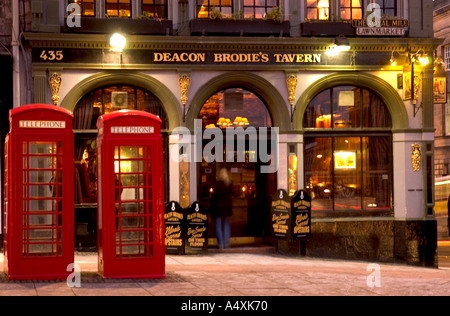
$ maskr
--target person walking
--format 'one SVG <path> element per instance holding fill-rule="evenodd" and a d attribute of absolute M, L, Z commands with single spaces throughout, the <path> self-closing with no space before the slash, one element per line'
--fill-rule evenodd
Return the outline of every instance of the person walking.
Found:
<path fill-rule="evenodd" d="M 227 248 L 230 247 L 230 234 L 231 236 L 230 218 L 232 215 L 232 183 L 230 179 L 226 168 L 222 168 L 219 172 L 213 196 L 211 202 L 211 206 L 210 213 L 214 220 L 215 227 L 218 246 L 219 249 Z"/>

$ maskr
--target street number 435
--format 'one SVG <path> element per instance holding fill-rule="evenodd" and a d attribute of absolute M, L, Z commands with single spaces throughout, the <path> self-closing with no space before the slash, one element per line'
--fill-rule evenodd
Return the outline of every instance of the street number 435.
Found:
<path fill-rule="evenodd" d="M 61 50 L 57 51 L 49 50 L 43 50 L 40 56 L 40 58 L 46 61 L 54 61 L 52 60 L 60 61 L 64 58 L 63 51 Z"/>

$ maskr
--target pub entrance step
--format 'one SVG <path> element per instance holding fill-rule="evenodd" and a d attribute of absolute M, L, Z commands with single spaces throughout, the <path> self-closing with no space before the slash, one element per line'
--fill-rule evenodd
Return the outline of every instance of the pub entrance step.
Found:
<path fill-rule="evenodd" d="M 217 247 L 217 240 L 214 238 L 208 238 L 208 253 L 234 253 L 257 254 L 266 254 L 275 253 L 276 249 L 274 246 L 265 244 L 262 237 L 230 237 L 231 248 L 219 249 Z"/>
<path fill-rule="evenodd" d="M 274 251 L 276 251 L 274 246 L 264 245 L 256 245 L 252 246 L 233 246 L 229 248 L 219 249 L 215 247 L 210 247 L 207 251 L 211 254 L 220 253 L 241 254 L 271 254 L 276 252 Z"/>

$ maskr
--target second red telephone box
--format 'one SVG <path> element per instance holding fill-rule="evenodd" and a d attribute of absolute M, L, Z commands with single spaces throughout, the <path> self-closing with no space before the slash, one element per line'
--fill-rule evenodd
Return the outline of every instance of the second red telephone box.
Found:
<path fill-rule="evenodd" d="M 11 128 L 5 143 L 5 208 L 4 229 L 4 270 L 10 279 L 64 279 L 72 272 L 67 270 L 69 264 L 74 262 L 74 200 L 73 196 L 74 174 L 74 136 L 72 128 L 73 112 L 52 105 L 34 104 L 20 107 L 10 111 Z"/>
<path fill-rule="evenodd" d="M 98 154 L 98 269 L 100 274 L 106 278 L 165 278 L 164 211 L 163 142 L 160 130 L 161 120 L 157 117 L 145 112 L 130 110 L 123 110 L 100 116 L 97 123 L 98 131 L 97 145 Z"/>

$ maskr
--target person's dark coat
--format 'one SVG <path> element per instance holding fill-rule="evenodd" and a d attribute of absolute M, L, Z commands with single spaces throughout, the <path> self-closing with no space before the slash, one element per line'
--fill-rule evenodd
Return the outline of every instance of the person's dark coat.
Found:
<path fill-rule="evenodd" d="M 217 181 L 213 196 L 211 201 L 211 205 L 210 212 L 211 216 L 215 218 L 218 217 L 226 217 L 232 215 L 232 185 L 226 185 L 224 181 Z"/>

